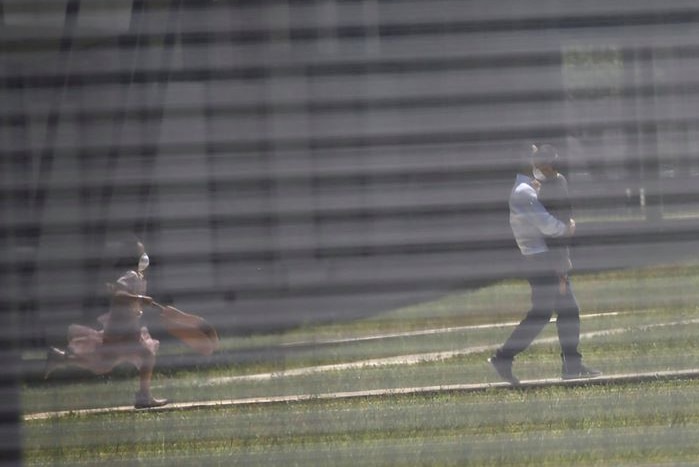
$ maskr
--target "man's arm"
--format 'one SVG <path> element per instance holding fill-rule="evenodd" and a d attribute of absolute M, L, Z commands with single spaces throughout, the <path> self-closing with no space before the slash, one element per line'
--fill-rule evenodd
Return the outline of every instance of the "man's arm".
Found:
<path fill-rule="evenodd" d="M 536 191 L 531 187 L 527 186 L 518 191 L 519 204 L 522 211 L 539 230 L 546 236 L 554 237 L 571 236 L 575 230 L 575 224 L 571 218 L 571 223 L 567 224 L 559 220 L 549 213 L 543 205 L 538 199 Z"/>

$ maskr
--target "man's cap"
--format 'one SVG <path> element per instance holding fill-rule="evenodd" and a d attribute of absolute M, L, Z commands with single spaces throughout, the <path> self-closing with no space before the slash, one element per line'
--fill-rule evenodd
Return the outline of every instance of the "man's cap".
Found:
<path fill-rule="evenodd" d="M 543 164 L 547 164 L 553 166 L 560 160 L 557 149 L 552 145 L 548 144 L 544 144 L 539 146 L 532 146 L 532 152 L 530 158 L 532 164 L 536 165 Z"/>

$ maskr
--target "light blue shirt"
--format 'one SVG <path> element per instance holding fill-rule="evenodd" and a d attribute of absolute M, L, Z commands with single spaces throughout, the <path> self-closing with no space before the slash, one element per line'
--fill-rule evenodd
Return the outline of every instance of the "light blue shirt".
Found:
<path fill-rule="evenodd" d="M 527 256 L 547 252 L 548 248 L 545 241 L 546 237 L 559 237 L 565 235 L 567 228 L 565 224 L 557 219 L 548 212 L 538 199 L 538 192 L 532 185 L 533 179 L 523 174 L 517 174 L 516 180 L 509 199 L 510 219 L 510 225 L 517 244 L 522 254 Z"/>

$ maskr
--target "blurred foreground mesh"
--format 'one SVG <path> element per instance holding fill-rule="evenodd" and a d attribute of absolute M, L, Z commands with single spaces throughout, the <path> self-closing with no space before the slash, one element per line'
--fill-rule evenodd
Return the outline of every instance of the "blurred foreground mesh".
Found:
<path fill-rule="evenodd" d="M 16 361 L 9 352 L 63 342 L 70 322 L 92 323 L 104 310 L 105 244 L 128 231 L 143 238 L 151 257 L 150 294 L 204 316 L 225 335 L 283 329 L 309 322 L 355 318 L 441 294 L 452 288 L 473 286 L 516 275 L 516 251 L 507 223 L 507 198 L 523 145 L 530 141 L 555 143 L 565 157 L 579 231 L 573 260 L 581 272 L 673 261 L 697 250 L 699 143 L 699 5 L 691 1 L 535 2 L 332 0 L 149 1 L 7 0 L 0 2 L 2 87 L 0 92 L 2 205 L 3 360 Z M 12 397 L 2 398 L 4 412 L 13 413 Z M 9 371 L 9 386 L 19 376 Z"/>

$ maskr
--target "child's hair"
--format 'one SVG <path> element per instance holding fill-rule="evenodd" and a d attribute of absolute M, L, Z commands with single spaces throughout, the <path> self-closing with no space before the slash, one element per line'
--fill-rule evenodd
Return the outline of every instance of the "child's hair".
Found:
<path fill-rule="evenodd" d="M 111 264 L 114 269 L 122 271 L 128 269 L 133 269 L 137 267 L 141 255 L 140 246 L 142 243 L 138 237 L 132 234 L 123 237 L 113 244 L 108 246 L 110 261 Z"/>

